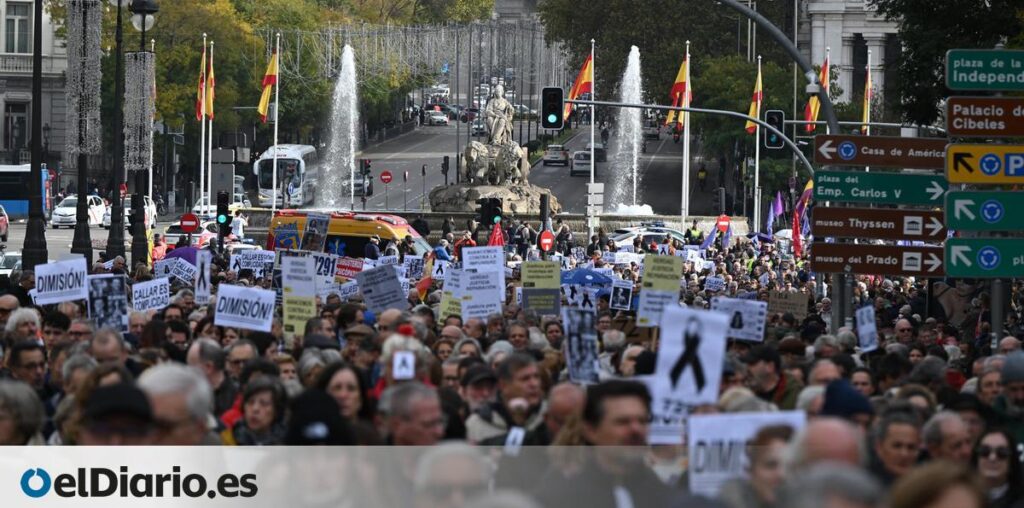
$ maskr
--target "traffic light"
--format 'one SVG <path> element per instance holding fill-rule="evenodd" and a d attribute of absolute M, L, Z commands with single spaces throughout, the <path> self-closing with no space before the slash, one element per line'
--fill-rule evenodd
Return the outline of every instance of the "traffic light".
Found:
<path fill-rule="evenodd" d="M 229 209 L 229 194 L 225 191 L 219 191 L 217 195 L 217 212 L 216 219 L 219 229 L 219 236 L 223 238 L 231 234 L 231 228 L 232 218 Z"/>
<path fill-rule="evenodd" d="M 546 87 L 542 89 L 541 108 L 541 123 L 543 128 L 549 129 L 562 130 L 564 123 L 563 115 L 564 109 L 564 92 L 562 88 L 558 87 Z"/>
<path fill-rule="evenodd" d="M 371 170 L 371 159 L 360 159 L 360 169 L 362 175 L 366 175 L 370 174 Z"/>
<path fill-rule="evenodd" d="M 442 168 L 442 172 L 445 176 L 449 173 L 450 165 L 450 157 L 446 155 L 443 157 Z"/>
<path fill-rule="evenodd" d="M 785 132 L 785 113 L 781 110 L 767 110 L 764 117 L 764 121 L 769 125 L 781 132 Z M 771 149 L 780 149 L 785 147 L 785 142 L 782 136 L 776 133 L 766 129 L 765 132 L 765 147 Z"/>
<path fill-rule="evenodd" d="M 141 204 L 142 200 L 142 195 L 138 193 L 134 193 L 129 196 L 129 202 L 130 210 L 124 215 L 127 221 L 129 234 L 134 236 L 136 233 L 136 223 L 138 218 L 137 211 L 143 208 Z"/>
<path fill-rule="evenodd" d="M 487 218 L 490 212 L 490 202 L 489 198 L 480 198 L 476 200 L 477 205 L 476 212 L 476 220 L 479 224 L 483 225 L 488 223 Z"/>
<path fill-rule="evenodd" d="M 502 213 L 502 200 L 499 198 L 489 198 L 490 203 L 490 207 L 487 224 L 495 224 L 501 222 L 503 218 Z"/>
<path fill-rule="evenodd" d="M 503 220 L 502 201 L 500 198 L 480 198 L 476 200 L 477 206 L 476 211 L 477 216 L 476 218 L 477 222 L 488 227 Z"/>

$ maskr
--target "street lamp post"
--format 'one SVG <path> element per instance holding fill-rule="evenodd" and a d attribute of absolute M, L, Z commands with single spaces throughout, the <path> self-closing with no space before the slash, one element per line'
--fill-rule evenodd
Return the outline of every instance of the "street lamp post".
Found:
<path fill-rule="evenodd" d="M 123 138 L 123 114 L 122 110 L 123 92 L 122 51 L 122 5 L 127 5 L 129 0 L 108 0 L 112 5 L 116 5 L 115 56 L 115 74 L 114 117 L 113 124 L 115 145 L 113 156 L 113 187 L 111 195 L 111 225 L 106 250 L 108 258 L 112 259 L 118 256 L 124 257 L 125 253 L 124 244 L 124 209 L 120 190 L 125 183 L 124 165 L 123 160 L 124 155 Z M 85 190 L 80 187 L 78 191 L 81 195 Z"/>
<path fill-rule="evenodd" d="M 42 34 L 43 0 L 35 0 L 34 5 L 33 28 L 33 63 L 31 127 L 32 131 L 31 160 L 29 190 L 29 216 L 23 250 L 23 268 L 34 269 L 36 265 L 48 262 L 48 252 L 45 237 L 45 225 L 42 206 L 42 176 L 41 172 L 42 158 Z"/>
<path fill-rule="evenodd" d="M 140 263 L 147 264 L 149 255 L 149 244 L 146 232 L 145 215 L 146 208 L 143 189 L 147 188 L 146 178 L 148 172 L 136 171 L 135 180 L 135 191 L 132 196 L 133 227 L 131 249 L 133 266 Z M 140 31 L 140 44 L 139 49 L 140 53 L 146 51 L 145 42 L 146 30 L 151 29 L 155 21 L 155 15 L 159 9 L 155 0 L 133 0 L 129 9 L 133 13 L 131 21 L 136 30 Z M 148 114 L 144 110 L 142 114 Z M 149 125 L 149 129 L 153 128 Z"/>

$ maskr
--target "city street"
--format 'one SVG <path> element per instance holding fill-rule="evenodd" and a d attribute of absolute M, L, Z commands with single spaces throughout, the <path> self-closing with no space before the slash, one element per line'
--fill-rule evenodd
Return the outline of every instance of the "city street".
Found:
<path fill-rule="evenodd" d="M 49 260 L 56 260 L 69 253 L 74 235 L 74 229 L 65 228 L 53 229 L 47 225 L 45 236 L 47 243 Z M 19 252 L 23 249 L 26 229 L 26 220 L 12 222 L 10 226 L 8 240 L 5 244 L 7 252 Z M 105 242 L 109 234 L 109 230 L 102 229 L 98 226 L 92 226 L 89 231 L 94 244 L 97 239 Z M 161 232 L 170 222 L 162 221 L 157 224 L 156 232 Z M 126 230 L 125 237 L 126 244 L 130 246 L 132 236 Z"/>

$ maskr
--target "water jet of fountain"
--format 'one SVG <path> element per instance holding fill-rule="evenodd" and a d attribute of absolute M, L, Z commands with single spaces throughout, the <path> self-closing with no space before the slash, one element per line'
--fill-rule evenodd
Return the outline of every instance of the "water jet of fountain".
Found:
<path fill-rule="evenodd" d="M 343 49 L 340 69 L 333 94 L 330 126 L 330 137 L 327 156 L 321 167 L 321 184 L 317 193 L 317 207 L 339 210 L 342 206 L 346 184 L 350 192 L 350 209 L 355 210 L 355 182 L 357 178 L 356 171 L 355 156 L 359 129 L 356 69 L 352 47 L 346 43 Z"/>

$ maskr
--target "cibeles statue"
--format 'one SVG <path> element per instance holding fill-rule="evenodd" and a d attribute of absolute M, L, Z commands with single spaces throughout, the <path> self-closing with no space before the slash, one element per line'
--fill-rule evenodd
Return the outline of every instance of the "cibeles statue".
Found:
<path fill-rule="evenodd" d="M 479 185 L 517 185 L 526 184 L 529 170 L 529 163 L 526 150 L 513 140 L 513 123 L 515 112 L 513 105 L 504 97 L 503 85 L 496 85 L 483 111 L 483 120 L 488 133 L 488 141 L 487 145 L 473 140 L 467 145 L 460 170 L 466 182 Z"/>

